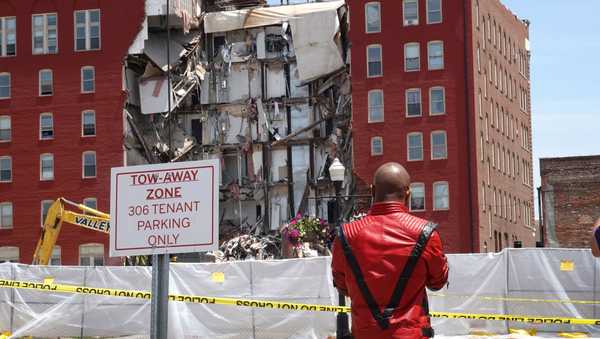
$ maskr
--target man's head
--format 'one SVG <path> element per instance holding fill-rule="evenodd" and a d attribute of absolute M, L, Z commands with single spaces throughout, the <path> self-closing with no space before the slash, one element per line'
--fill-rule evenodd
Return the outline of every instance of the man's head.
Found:
<path fill-rule="evenodd" d="M 389 162 L 379 167 L 375 173 L 373 183 L 373 194 L 375 202 L 396 201 L 400 201 L 407 203 L 410 196 L 410 176 L 404 167 L 397 163 Z"/>

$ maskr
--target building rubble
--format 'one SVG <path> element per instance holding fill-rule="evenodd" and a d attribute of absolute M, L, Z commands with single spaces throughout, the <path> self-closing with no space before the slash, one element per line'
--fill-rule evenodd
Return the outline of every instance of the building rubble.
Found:
<path fill-rule="evenodd" d="M 349 73 L 348 12 L 344 1 L 336 1 L 284 6 L 266 7 L 262 1 L 207 1 L 183 0 L 171 3 L 168 35 L 166 9 L 159 0 L 146 0 L 146 19 L 125 60 L 124 76 L 126 129 L 125 141 L 127 165 L 207 159 L 220 159 L 222 167 L 220 194 L 220 221 L 221 237 L 224 241 L 246 234 L 265 234 L 276 231 L 297 214 L 308 214 L 334 222 L 337 217 L 334 188 L 329 178 L 328 168 L 335 157 L 339 158 L 351 174 L 351 93 Z M 349 194 L 355 185 L 350 174 L 342 188 Z"/>

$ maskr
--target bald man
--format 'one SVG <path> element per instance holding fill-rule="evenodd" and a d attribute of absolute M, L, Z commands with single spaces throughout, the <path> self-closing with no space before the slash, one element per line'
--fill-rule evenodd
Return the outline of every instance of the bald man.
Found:
<path fill-rule="evenodd" d="M 600 257 L 600 218 L 599 218 L 596 223 L 593 229 L 591 243 L 592 250 L 592 254 L 596 257 Z"/>
<path fill-rule="evenodd" d="M 352 300 L 352 333 L 355 339 L 414 338 L 422 338 L 433 337 L 425 288 L 436 290 L 440 289 L 446 284 L 448 276 L 448 267 L 439 234 L 435 230 L 437 225 L 407 213 L 410 196 L 410 176 L 402 166 L 396 163 L 388 163 L 381 166 L 375 173 L 373 185 L 374 202 L 367 216 L 359 221 L 344 225 L 340 228 L 333 248 L 332 271 L 335 286 Z"/>

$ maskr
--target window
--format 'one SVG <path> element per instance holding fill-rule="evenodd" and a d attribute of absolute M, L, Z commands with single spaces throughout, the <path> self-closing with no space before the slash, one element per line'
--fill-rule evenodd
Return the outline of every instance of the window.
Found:
<path fill-rule="evenodd" d="M 92 66 L 86 66 L 81 68 L 81 92 L 84 93 L 91 93 L 95 92 L 95 68 Z"/>
<path fill-rule="evenodd" d="M 11 182 L 12 180 L 12 160 L 10 156 L 0 156 L 0 182 Z"/>
<path fill-rule="evenodd" d="M 11 97 L 11 77 L 10 73 L 0 73 L 0 99 L 6 99 Z"/>
<path fill-rule="evenodd" d="M 0 17 L 0 56 L 4 57 L 9 56 L 16 56 L 16 17 Z"/>
<path fill-rule="evenodd" d="M 88 151 L 83 153 L 83 178 L 92 178 L 96 177 L 96 153 L 93 151 Z"/>
<path fill-rule="evenodd" d="M 53 139 L 54 135 L 53 130 L 53 117 L 52 113 L 42 113 L 40 116 L 40 139 L 42 140 Z"/>
<path fill-rule="evenodd" d="M 478 46 L 476 51 L 476 55 L 477 67 L 478 72 L 481 72 L 481 60 L 480 51 L 480 47 Z"/>
<path fill-rule="evenodd" d="M 18 247 L 10 246 L 3 246 L 1 247 L 0 248 L 0 263 L 7 262 L 17 263 L 20 260 L 19 249 Z"/>
<path fill-rule="evenodd" d="M 95 9 L 93 10 L 83 10 L 74 12 L 75 20 L 75 51 L 97 50 L 100 49 L 100 9 Z"/>
<path fill-rule="evenodd" d="M 371 140 L 371 155 L 373 156 L 382 155 L 383 153 L 383 141 L 382 137 L 373 137 Z"/>
<path fill-rule="evenodd" d="M 431 160 L 447 159 L 447 135 L 445 131 L 435 131 L 431 133 Z"/>
<path fill-rule="evenodd" d="M 423 140 L 422 133 L 418 132 L 414 132 L 407 135 L 408 151 L 408 161 L 418 161 L 423 160 Z"/>
<path fill-rule="evenodd" d="M 427 23 L 430 24 L 441 23 L 442 21 L 442 6 L 441 1 L 443 0 L 427 0 Z"/>
<path fill-rule="evenodd" d="M 87 207 L 91 208 L 95 210 L 97 210 L 97 199 L 92 197 L 88 198 L 85 198 L 83 201 L 83 205 L 85 205 Z"/>
<path fill-rule="evenodd" d="M 418 25 L 418 0 L 403 0 L 403 10 L 404 22 L 404 26 Z"/>
<path fill-rule="evenodd" d="M 368 72 L 367 77 L 377 77 L 382 76 L 382 50 L 381 45 L 371 45 L 367 47 L 367 54 Z"/>
<path fill-rule="evenodd" d="M 405 58 L 404 56 L 405 66 L 405 71 L 409 72 L 410 71 L 418 71 L 420 68 L 420 52 L 419 43 L 407 43 L 404 48 Z"/>
<path fill-rule="evenodd" d="M 448 182 L 437 182 L 433 184 L 434 200 L 434 210 L 449 210 L 449 191 Z"/>
<path fill-rule="evenodd" d="M 10 202 L 4 202 L 0 203 L 0 229 L 9 229 L 13 228 L 13 210 L 12 203 Z"/>
<path fill-rule="evenodd" d="M 12 136 L 11 133 L 11 120 L 10 116 L 0 116 L 0 142 L 5 142 L 10 141 Z"/>
<path fill-rule="evenodd" d="M 41 226 L 42 228 L 44 224 L 49 210 L 51 206 L 54 202 L 53 200 L 44 200 L 42 201 L 41 202 L 41 209 L 40 220 Z"/>
<path fill-rule="evenodd" d="M 428 42 L 428 70 L 436 70 L 443 69 L 444 67 L 443 42 L 440 41 Z"/>
<path fill-rule="evenodd" d="M 95 112 L 93 111 L 84 111 L 82 114 L 82 136 L 95 136 L 96 134 L 96 127 Z"/>
<path fill-rule="evenodd" d="M 57 13 L 52 13 L 50 14 L 38 14 L 32 16 L 32 54 L 53 54 L 57 53 L 58 46 L 57 43 Z"/>
<path fill-rule="evenodd" d="M 429 97 L 430 115 L 441 115 L 445 114 L 445 92 L 444 87 L 430 87 Z M 481 99 L 481 93 L 478 98 Z"/>
<path fill-rule="evenodd" d="M 44 181 L 47 180 L 53 180 L 54 178 L 53 158 L 53 154 L 42 154 L 40 157 L 40 180 Z"/>
<path fill-rule="evenodd" d="M 368 122 L 383 122 L 384 120 L 383 92 L 382 90 L 372 90 L 368 92 Z"/>
<path fill-rule="evenodd" d="M 52 70 L 42 70 L 40 71 L 39 72 L 39 96 L 49 96 L 53 95 L 53 75 Z"/>
<path fill-rule="evenodd" d="M 425 185 L 422 183 L 412 183 L 410 186 L 410 205 L 409 207 L 410 211 L 425 211 Z"/>
<path fill-rule="evenodd" d="M 365 5 L 365 11 L 366 33 L 376 33 L 381 32 L 381 6 L 379 2 L 370 2 Z"/>
<path fill-rule="evenodd" d="M 104 266 L 104 248 L 102 244 L 84 244 L 79 247 L 79 266 Z"/>
<path fill-rule="evenodd" d="M 407 89 L 406 92 L 406 117 L 416 117 L 422 115 L 421 106 L 421 93 L 420 89 Z"/>
<path fill-rule="evenodd" d="M 51 259 L 50 257 L 49 265 L 56 266 L 60 266 L 61 264 L 61 247 L 56 245 L 55 245 L 53 249 Z"/>

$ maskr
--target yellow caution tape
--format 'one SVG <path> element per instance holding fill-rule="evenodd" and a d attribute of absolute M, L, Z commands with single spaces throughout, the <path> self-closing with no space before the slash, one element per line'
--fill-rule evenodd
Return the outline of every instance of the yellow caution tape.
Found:
<path fill-rule="evenodd" d="M 201 304 L 214 304 L 258 308 L 303 311 L 332 312 L 339 313 L 347 313 L 351 311 L 350 307 L 346 307 L 330 305 L 307 304 L 287 302 L 216 297 L 170 294 L 169 300 L 174 301 Z M 35 290 L 47 292 L 54 292 L 104 296 L 133 298 L 151 300 L 151 293 L 147 291 L 113 289 L 109 288 L 87 287 L 71 285 L 38 283 L 34 282 L 0 279 L 0 288 L 10 288 Z M 517 315 L 484 314 L 441 312 L 430 312 L 431 316 L 437 318 L 510 321 L 534 324 L 558 324 L 581 325 L 591 325 L 600 326 L 600 319 L 593 319 L 558 317 L 542 317 Z"/>
<path fill-rule="evenodd" d="M 581 300 L 559 299 L 546 299 L 528 298 L 506 297 L 480 296 L 453 294 L 431 293 L 427 296 L 436 297 L 445 297 L 468 298 L 472 298 L 481 300 L 496 301 L 528 302 L 538 303 L 542 302 L 551 303 L 578 304 L 588 304 L 593 305 L 597 304 L 600 305 L 600 300 L 596 301 L 588 300 Z"/>

